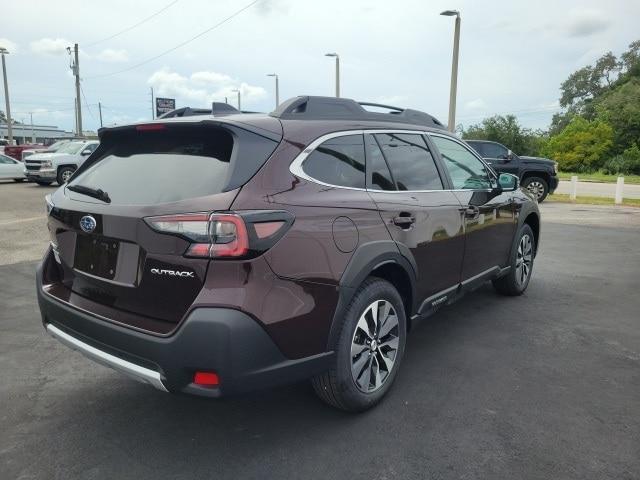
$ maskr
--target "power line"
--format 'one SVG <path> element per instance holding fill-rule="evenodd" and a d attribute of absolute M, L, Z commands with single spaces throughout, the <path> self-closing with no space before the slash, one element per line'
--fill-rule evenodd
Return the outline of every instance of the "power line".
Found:
<path fill-rule="evenodd" d="M 175 0 L 170 3 L 158 11 L 149 16 L 137 23 L 118 32 L 114 34 L 86 45 L 86 47 L 91 47 L 103 42 L 110 40 L 139 26 L 145 23 L 163 12 L 172 6 L 180 0 Z"/>
<path fill-rule="evenodd" d="M 108 77 L 129 71 L 151 62 L 186 45 L 228 22 L 229 21 L 257 3 L 261 1 L 267 1 L 265 0 L 254 0 L 232 14 L 211 27 L 205 30 L 185 41 L 157 55 L 129 67 L 125 69 L 105 74 L 90 76 L 84 79 L 91 79 Z"/>
<path fill-rule="evenodd" d="M 82 96 L 85 102 L 85 105 L 91 116 L 94 121 L 96 121 L 96 119 L 92 112 L 90 108 L 87 100 L 83 89 L 81 85 L 80 84 L 80 88 L 82 95 Z"/>

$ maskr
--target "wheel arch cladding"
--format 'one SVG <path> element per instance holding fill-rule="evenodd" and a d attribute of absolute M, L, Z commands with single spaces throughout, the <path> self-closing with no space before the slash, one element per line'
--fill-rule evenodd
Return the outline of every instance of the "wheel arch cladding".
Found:
<path fill-rule="evenodd" d="M 544 170 L 532 170 L 530 171 L 525 171 L 523 175 L 522 174 L 522 179 L 523 183 L 527 178 L 537 177 L 543 179 L 549 186 L 550 180 L 550 173 Z"/>
<path fill-rule="evenodd" d="M 395 241 L 385 240 L 370 242 L 359 246 L 346 267 L 339 284 L 339 297 L 331 324 L 328 341 L 328 350 L 333 350 L 339 336 L 344 313 L 357 290 L 368 277 L 373 276 L 384 279 L 393 284 L 403 298 L 407 319 L 412 315 L 415 309 L 417 266 L 415 260 L 409 250 L 403 249 Z M 404 250 L 409 256 L 404 256 Z"/>

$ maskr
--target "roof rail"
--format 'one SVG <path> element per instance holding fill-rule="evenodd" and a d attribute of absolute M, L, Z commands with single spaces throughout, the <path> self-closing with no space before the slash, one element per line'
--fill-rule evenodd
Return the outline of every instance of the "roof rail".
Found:
<path fill-rule="evenodd" d="M 368 102 L 357 102 L 351 99 L 344 98 L 313 96 L 297 96 L 282 103 L 268 115 L 282 119 L 321 120 L 342 120 L 394 122 L 419 125 L 435 128 L 444 129 L 444 125 L 437 119 L 427 113 L 421 111 Z M 372 112 L 363 108 L 366 106 L 390 109 L 389 113 L 377 112 Z"/>
<path fill-rule="evenodd" d="M 212 108 L 208 109 L 185 107 L 170 111 L 158 117 L 161 119 L 167 118 L 182 117 L 201 115 L 206 115 L 221 116 L 242 113 L 241 111 L 226 103 L 222 102 L 212 102 Z"/>

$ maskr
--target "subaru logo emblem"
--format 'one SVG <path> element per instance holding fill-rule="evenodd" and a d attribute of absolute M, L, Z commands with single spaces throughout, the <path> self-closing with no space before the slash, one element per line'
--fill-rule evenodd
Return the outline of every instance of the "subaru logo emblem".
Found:
<path fill-rule="evenodd" d="M 89 233 L 93 232 L 95 230 L 97 223 L 94 217 L 90 215 L 84 215 L 80 220 L 80 227 L 84 232 Z"/>

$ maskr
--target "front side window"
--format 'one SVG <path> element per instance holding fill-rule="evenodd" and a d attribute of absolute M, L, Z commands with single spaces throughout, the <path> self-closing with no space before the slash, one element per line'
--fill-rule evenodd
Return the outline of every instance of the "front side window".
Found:
<path fill-rule="evenodd" d="M 422 135 L 415 134 L 384 133 L 375 135 L 383 154 L 386 159 L 397 186 L 397 190 L 441 190 L 443 186 L 440 176 L 430 151 Z"/>
<path fill-rule="evenodd" d="M 450 139 L 438 136 L 430 137 L 442 156 L 443 162 L 449 173 L 453 184 L 454 189 L 487 189 L 491 188 L 490 178 L 484 164 L 465 147 L 461 144 Z"/>
<path fill-rule="evenodd" d="M 337 137 L 327 140 L 315 149 L 305 160 L 302 166 L 304 173 L 316 180 L 331 185 L 356 188 L 365 188 L 365 155 L 362 134 Z"/>

